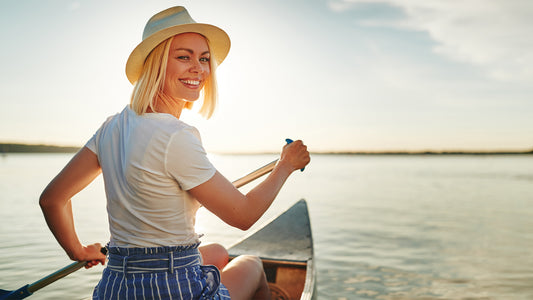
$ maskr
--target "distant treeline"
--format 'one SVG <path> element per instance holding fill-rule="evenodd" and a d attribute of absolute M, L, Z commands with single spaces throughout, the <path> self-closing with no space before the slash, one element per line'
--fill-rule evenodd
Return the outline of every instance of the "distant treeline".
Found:
<path fill-rule="evenodd" d="M 417 151 L 368 151 L 357 151 L 349 152 L 351 151 L 335 152 L 311 152 L 312 154 L 321 155 L 500 155 L 533 154 L 533 149 L 530 151 Z M 78 151 L 80 147 L 65 146 L 43 145 L 21 144 L 16 144 L 0 143 L 0 154 L 3 153 L 73 153 Z M 242 154 L 275 154 L 273 153 L 218 153 L 221 154 L 231 154 L 235 155 Z"/>
<path fill-rule="evenodd" d="M 529 154 L 533 154 L 533 150 L 529 151 L 423 151 L 415 152 L 405 151 L 383 151 L 367 152 L 363 151 L 359 152 L 356 151 L 352 152 L 324 152 L 314 153 L 312 154 L 327 155 L 514 155 L 521 154 L 519 155 Z"/>
<path fill-rule="evenodd" d="M 46 145 L 42 145 L 20 144 L 14 144 L 0 143 L 0 153 L 71 153 L 76 152 L 81 148 L 77 147 L 60 146 Z"/>

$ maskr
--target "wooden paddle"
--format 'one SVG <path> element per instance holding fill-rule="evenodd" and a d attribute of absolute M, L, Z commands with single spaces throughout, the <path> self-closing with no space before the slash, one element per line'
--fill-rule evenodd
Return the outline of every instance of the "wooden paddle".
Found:
<path fill-rule="evenodd" d="M 279 159 L 276 159 L 270 163 L 252 172 L 247 175 L 232 182 L 233 185 L 237 188 L 238 188 L 264 175 L 272 171 L 274 168 Z M 293 140 L 288 138 L 286 140 L 287 144 L 289 144 L 293 142 Z M 301 169 L 302 173 L 304 171 L 305 167 Z"/>
<path fill-rule="evenodd" d="M 17 299 L 23 299 L 31 295 L 36 291 L 68 275 L 85 266 L 87 263 L 85 260 L 80 262 L 74 262 L 67 266 L 31 284 L 26 285 L 14 291 L 4 290 L 0 289 L 0 300 Z M 276 159 L 270 163 L 231 183 L 238 188 L 272 171 L 274 168 L 278 160 Z M 101 249 L 104 254 L 108 251 L 104 248 Z"/>

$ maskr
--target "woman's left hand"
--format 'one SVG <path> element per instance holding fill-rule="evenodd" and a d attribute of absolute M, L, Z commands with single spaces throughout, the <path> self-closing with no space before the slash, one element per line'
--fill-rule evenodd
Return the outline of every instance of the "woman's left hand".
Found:
<path fill-rule="evenodd" d="M 76 259 L 79 261 L 88 261 L 84 268 L 88 269 L 99 264 L 105 265 L 106 258 L 105 254 L 103 254 L 101 250 L 103 246 L 99 243 L 95 243 L 87 246 L 83 246 L 83 250 L 79 257 Z"/>

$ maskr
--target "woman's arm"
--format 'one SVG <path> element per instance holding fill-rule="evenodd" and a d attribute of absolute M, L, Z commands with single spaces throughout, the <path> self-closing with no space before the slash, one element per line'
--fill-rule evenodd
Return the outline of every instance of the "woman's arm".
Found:
<path fill-rule="evenodd" d="M 280 159 L 271 174 L 262 182 L 245 195 L 235 188 L 232 183 L 218 172 L 210 179 L 206 182 L 188 191 L 194 197 L 205 207 L 227 223 L 232 226 L 245 230 L 249 228 L 261 217 L 271 204 L 277 195 L 283 185 L 291 173 L 306 166 L 310 161 L 310 157 L 306 147 L 300 140 L 284 146 Z"/>
<path fill-rule="evenodd" d="M 84 147 L 77 153 L 65 167 L 49 184 L 45 189 L 40 197 L 39 203 L 47 223 L 50 229 L 61 246 L 72 260 L 83 261 L 89 261 L 89 267 L 99 262 L 104 263 L 106 258 L 100 251 L 102 245 L 96 244 L 85 246 L 81 244 L 76 233 L 73 219 L 71 198 L 89 184 L 102 172 L 96 155 L 89 148 Z"/>

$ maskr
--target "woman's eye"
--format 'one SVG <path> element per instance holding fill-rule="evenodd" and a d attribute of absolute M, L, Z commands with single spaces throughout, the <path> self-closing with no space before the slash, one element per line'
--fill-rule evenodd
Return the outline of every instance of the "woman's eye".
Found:
<path fill-rule="evenodd" d="M 177 59 L 182 60 L 187 60 L 190 58 L 187 56 L 178 56 Z"/>
<path fill-rule="evenodd" d="M 210 60 L 210 58 L 208 57 L 204 57 L 200 58 L 200 61 L 203 62 L 209 62 Z"/>

